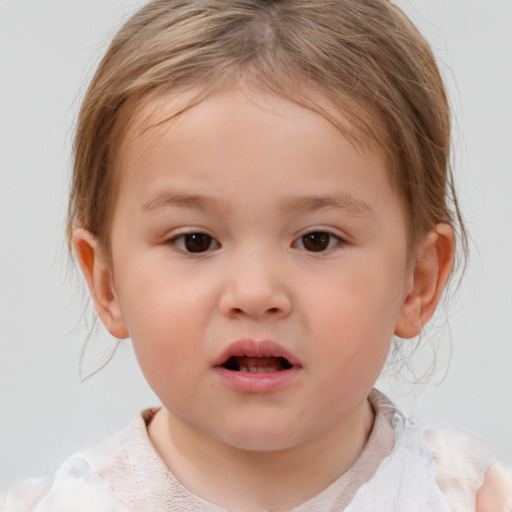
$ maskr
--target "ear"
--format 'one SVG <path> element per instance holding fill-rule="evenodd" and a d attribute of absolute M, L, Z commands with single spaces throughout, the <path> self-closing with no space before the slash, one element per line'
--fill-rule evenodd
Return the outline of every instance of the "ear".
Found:
<path fill-rule="evenodd" d="M 418 335 L 423 327 L 430 319 L 435 311 L 453 266 L 455 242 L 455 236 L 453 228 L 447 224 L 439 223 L 430 230 L 418 247 L 410 274 L 407 295 L 403 304 L 398 321 L 395 328 L 395 334 L 402 338 L 412 338 Z"/>
<path fill-rule="evenodd" d="M 96 236 L 87 230 L 82 228 L 77 228 L 73 234 L 73 247 L 80 265 L 82 271 L 85 277 L 97 312 L 102 322 L 111 334 L 118 339 L 127 338 L 129 335 L 124 320 L 121 307 L 116 295 L 112 277 L 110 265 L 102 249 Z"/>

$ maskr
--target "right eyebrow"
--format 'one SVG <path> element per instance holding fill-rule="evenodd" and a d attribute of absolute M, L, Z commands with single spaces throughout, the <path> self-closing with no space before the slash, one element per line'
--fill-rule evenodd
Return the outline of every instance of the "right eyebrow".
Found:
<path fill-rule="evenodd" d="M 210 208 L 218 209 L 223 207 L 227 208 L 228 205 L 212 197 L 200 195 L 186 194 L 171 192 L 165 192 L 156 195 L 143 204 L 142 209 L 145 212 L 151 212 L 171 207 L 186 208 L 194 208 L 202 210 Z"/>

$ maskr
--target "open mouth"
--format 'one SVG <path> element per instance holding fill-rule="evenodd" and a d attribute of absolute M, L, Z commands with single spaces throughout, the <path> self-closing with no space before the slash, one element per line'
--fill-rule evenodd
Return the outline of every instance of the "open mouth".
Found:
<path fill-rule="evenodd" d="M 273 393 L 284 389 L 292 382 L 300 376 L 300 371 L 303 367 L 301 360 L 283 346 L 271 340 L 255 340 L 248 338 L 242 338 L 233 342 L 224 349 L 213 362 L 213 366 L 219 379 L 228 387 L 237 392 L 252 394 L 260 394 Z"/>
<path fill-rule="evenodd" d="M 245 356 L 231 356 L 220 366 L 228 370 L 242 372 L 260 373 L 267 372 L 277 372 L 290 369 L 294 366 L 284 357 L 277 357 L 273 356 L 267 357 Z"/>

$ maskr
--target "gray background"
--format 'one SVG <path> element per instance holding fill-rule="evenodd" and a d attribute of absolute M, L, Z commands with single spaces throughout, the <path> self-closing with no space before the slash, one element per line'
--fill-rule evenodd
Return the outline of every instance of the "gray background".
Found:
<path fill-rule="evenodd" d="M 84 293 L 67 260 L 63 232 L 72 127 L 84 85 L 117 26 L 143 2 L 114 0 L 0 0 L 0 473 L 0 497 L 19 477 L 50 474 L 74 450 L 125 426 L 139 409 L 158 403 L 139 372 L 129 342 L 123 342 L 109 366 L 81 384 L 79 374 L 80 350 L 87 333 L 83 316 Z M 512 464 L 512 386 L 510 319 L 512 315 L 512 204 L 509 199 L 512 186 L 512 30 L 512 0 L 403 0 L 399 1 L 433 45 L 443 67 L 455 113 L 455 161 L 460 194 L 474 244 L 465 279 L 424 337 L 428 347 L 437 347 L 437 372 L 428 386 L 390 379 L 381 385 L 408 411 L 428 422 L 447 422 L 480 434 L 506 463 Z M 111 341 L 99 329 L 82 364 L 85 374 L 108 357 Z M 428 348 L 416 360 L 429 359 Z M 444 379 L 451 349 L 451 365 Z"/>

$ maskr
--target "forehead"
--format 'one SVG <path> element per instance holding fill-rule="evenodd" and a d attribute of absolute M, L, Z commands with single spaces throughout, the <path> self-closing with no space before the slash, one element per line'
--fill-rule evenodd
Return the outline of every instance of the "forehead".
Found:
<path fill-rule="evenodd" d="M 385 158 L 380 147 L 337 106 L 317 94 L 312 100 L 310 94 L 307 103 L 291 101 L 276 94 L 270 94 L 248 86 L 232 85 L 216 91 L 212 94 L 206 94 L 199 88 L 157 95 L 139 103 L 121 123 L 121 135 L 116 156 L 120 160 L 138 153 L 146 153 L 173 142 L 184 151 L 188 144 L 196 144 L 201 141 L 204 147 L 223 142 L 223 153 L 235 150 L 237 139 L 245 135 L 252 136 L 265 124 L 269 129 L 267 138 L 258 141 L 272 147 L 287 138 L 300 138 L 309 139 L 317 146 L 311 150 L 323 151 L 326 147 L 343 149 L 349 144 L 354 154 L 376 153 Z M 283 157 L 288 153 L 284 145 L 279 152 Z M 215 135 L 225 134 L 223 141 Z M 319 137 L 314 136 L 316 132 L 321 133 Z M 280 128 L 273 129 L 273 123 Z"/>
<path fill-rule="evenodd" d="M 245 194 L 247 190 L 264 182 L 268 193 L 258 195 L 260 202 L 277 196 L 269 193 L 278 190 L 282 193 L 279 201 L 283 204 L 331 204 L 330 189 L 338 188 L 332 194 L 338 198 L 343 196 L 345 205 L 359 206 L 359 213 L 367 209 L 369 197 L 373 203 L 382 195 L 395 200 L 390 184 L 384 157 L 381 151 L 368 143 L 356 143 L 342 134 L 338 125 L 350 130 L 350 122 L 338 113 L 337 126 L 314 111 L 277 96 L 239 87 L 223 89 L 197 102 L 197 91 L 188 91 L 184 94 L 160 95 L 140 105 L 127 127 L 117 157 L 118 188 L 121 194 L 137 194 L 145 205 L 159 203 L 159 197 L 188 197 L 199 194 L 204 197 L 220 191 L 222 196 L 234 198 Z M 359 198 L 349 192 L 358 187 Z M 310 199 L 296 201 L 300 197 Z"/>
<path fill-rule="evenodd" d="M 178 125 L 185 116 L 189 118 L 205 116 L 211 125 L 225 121 L 225 113 L 233 114 L 250 105 L 257 106 L 266 112 L 278 116 L 301 119 L 310 124 L 322 124 L 326 121 L 353 145 L 355 149 L 362 152 L 373 151 L 381 152 L 384 158 L 388 158 L 388 139 L 386 131 L 378 113 L 368 104 L 332 94 L 325 91 L 321 93 L 316 89 L 304 83 L 299 79 L 295 86 L 288 89 L 284 95 L 278 86 L 277 90 L 260 88 L 245 80 L 236 81 L 228 80 L 213 85 L 175 88 L 172 92 L 164 91 L 155 91 L 143 99 L 128 100 L 117 122 L 112 139 L 117 147 L 116 157 L 124 155 L 128 145 L 136 141 L 140 144 L 153 142 L 172 125 Z M 218 120 L 215 115 L 214 109 L 218 110 Z"/>

